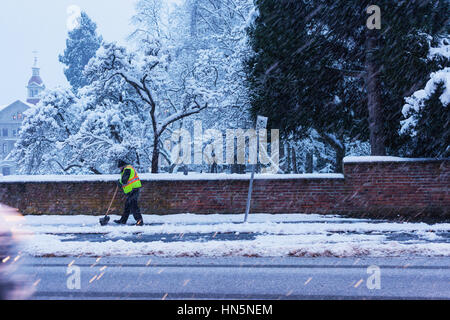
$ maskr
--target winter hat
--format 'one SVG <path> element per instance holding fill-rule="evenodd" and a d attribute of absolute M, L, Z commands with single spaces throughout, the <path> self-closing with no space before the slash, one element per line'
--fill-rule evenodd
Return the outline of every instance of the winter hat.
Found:
<path fill-rule="evenodd" d="M 122 160 L 119 160 L 117 166 L 119 168 L 124 167 L 128 164 Z"/>

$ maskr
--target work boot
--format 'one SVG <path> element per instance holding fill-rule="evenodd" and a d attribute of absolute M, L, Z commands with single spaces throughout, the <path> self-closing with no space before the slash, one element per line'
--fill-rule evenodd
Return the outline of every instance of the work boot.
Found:
<path fill-rule="evenodd" d="M 143 220 L 138 220 L 136 224 L 136 226 L 143 226 L 144 225 Z"/>
<path fill-rule="evenodd" d="M 121 220 L 114 220 L 115 223 L 120 225 L 124 225 L 127 223 L 125 222 L 124 221 L 120 219 Z"/>

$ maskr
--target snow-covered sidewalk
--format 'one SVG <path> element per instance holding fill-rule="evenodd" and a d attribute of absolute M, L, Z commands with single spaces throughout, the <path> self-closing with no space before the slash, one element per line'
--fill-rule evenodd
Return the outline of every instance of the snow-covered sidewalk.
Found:
<path fill-rule="evenodd" d="M 130 226 L 118 226 L 111 222 L 108 226 L 101 227 L 98 221 L 99 217 L 87 216 L 27 216 L 21 228 L 27 231 L 26 239 L 21 249 L 23 253 L 38 256 L 136 256 L 147 255 L 170 256 L 250 256 L 255 257 L 300 256 L 402 256 L 409 255 L 450 256 L 450 223 L 429 224 L 423 223 L 399 223 L 375 220 L 345 218 L 338 216 L 330 216 L 295 214 L 251 214 L 248 223 L 243 224 L 243 215 L 208 215 L 181 214 L 165 216 L 144 216 L 145 226 L 141 227 Z"/>

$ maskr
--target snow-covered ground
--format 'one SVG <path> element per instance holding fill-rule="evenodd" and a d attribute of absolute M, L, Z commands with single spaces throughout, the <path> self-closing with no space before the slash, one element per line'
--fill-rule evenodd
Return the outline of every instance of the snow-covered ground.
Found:
<path fill-rule="evenodd" d="M 22 253 L 37 256 L 127 256 L 155 255 L 162 256 L 253 256 L 270 257 L 285 256 L 404 256 L 408 255 L 431 256 L 450 256 L 450 223 L 427 224 L 423 223 L 399 223 L 376 220 L 343 218 L 339 216 L 330 216 L 295 214 L 251 214 L 248 223 L 243 224 L 243 215 L 208 215 L 181 214 L 165 216 L 144 216 L 146 225 L 142 227 L 133 226 L 131 217 L 128 226 L 117 226 L 111 221 L 118 218 L 113 216 L 108 226 L 99 226 L 99 217 L 89 216 L 27 216 L 21 228 L 28 232 L 21 249 Z"/>

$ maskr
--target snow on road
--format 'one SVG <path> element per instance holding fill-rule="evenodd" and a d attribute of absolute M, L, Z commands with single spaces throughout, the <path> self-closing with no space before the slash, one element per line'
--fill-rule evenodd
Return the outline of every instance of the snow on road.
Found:
<path fill-rule="evenodd" d="M 268 257 L 291 256 L 404 256 L 408 255 L 429 256 L 450 256 L 450 223 L 427 224 L 423 223 L 399 223 L 377 220 L 344 218 L 339 216 L 330 216 L 295 214 L 251 214 L 249 223 L 242 224 L 243 215 L 208 215 L 181 214 L 164 216 L 144 216 L 145 227 L 117 226 L 111 221 L 119 217 L 112 217 L 109 226 L 101 227 L 98 222 L 99 217 L 87 216 L 26 216 L 26 222 L 20 227 L 27 231 L 28 236 L 21 249 L 23 253 L 39 256 L 134 256 L 148 255 L 169 256 L 255 256 Z"/>

